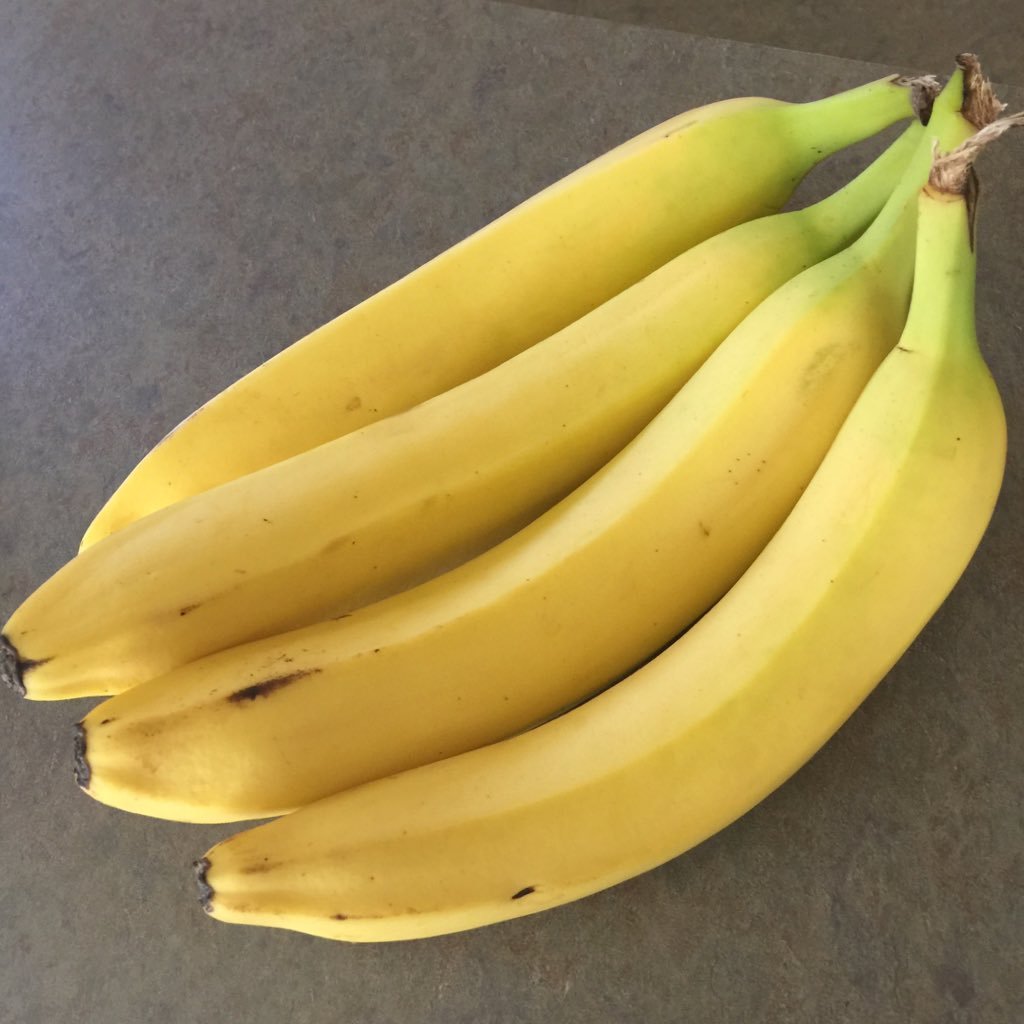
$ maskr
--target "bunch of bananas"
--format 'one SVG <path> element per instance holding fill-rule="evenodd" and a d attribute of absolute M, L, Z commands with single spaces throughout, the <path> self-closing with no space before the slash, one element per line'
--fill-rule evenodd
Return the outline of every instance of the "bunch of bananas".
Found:
<path fill-rule="evenodd" d="M 74 762 L 79 785 L 97 800 L 132 811 L 190 823 L 281 817 L 225 840 L 196 863 L 202 905 L 216 918 L 356 941 L 425 937 L 524 915 L 587 895 L 677 856 L 751 808 L 821 748 L 911 643 L 961 574 L 988 525 L 1006 459 L 1004 411 L 974 337 L 973 156 L 1010 125 L 973 56 L 962 55 L 948 83 L 890 78 L 807 104 L 739 98 L 687 112 L 610 151 L 262 365 L 198 410 L 143 459 L 94 519 L 76 556 L 17 609 L 0 639 L 0 673 L 31 700 L 108 695 L 78 726 Z M 780 214 L 797 183 L 823 157 L 905 118 L 913 123 L 860 175 L 817 205 Z"/>

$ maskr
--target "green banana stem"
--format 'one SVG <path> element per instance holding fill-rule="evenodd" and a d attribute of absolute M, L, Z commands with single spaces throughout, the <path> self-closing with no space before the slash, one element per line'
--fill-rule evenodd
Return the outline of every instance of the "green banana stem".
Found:
<path fill-rule="evenodd" d="M 880 211 L 906 169 L 912 156 L 917 150 L 925 130 L 920 123 L 909 127 L 866 168 L 843 187 L 820 201 L 798 213 L 818 230 L 831 236 L 846 237 L 851 241 L 859 235 L 865 222 L 865 211 Z"/>
<path fill-rule="evenodd" d="M 950 153 L 934 157 L 928 180 L 918 197 L 918 220 L 915 280 L 908 317 L 908 329 L 925 344 L 930 340 L 955 339 L 960 347 L 976 348 L 975 304 L 976 257 L 974 249 L 974 225 L 977 188 L 973 170 L 974 161 L 984 148 L 1012 127 L 1024 125 L 1024 112 L 997 120 L 983 128 Z"/>
<path fill-rule="evenodd" d="M 908 258 L 913 254 L 913 226 L 915 217 L 917 192 L 926 182 L 931 166 L 933 144 L 936 140 L 946 150 L 953 148 L 973 134 L 974 128 L 960 112 L 965 102 L 964 70 L 958 69 L 952 76 L 935 103 L 930 121 L 902 178 L 876 219 L 856 244 L 865 252 L 886 247 L 889 240 L 896 234 L 905 239 Z"/>
<path fill-rule="evenodd" d="M 838 151 L 914 114 L 913 91 L 910 80 L 892 76 L 818 100 L 794 105 L 791 109 L 793 117 L 793 129 L 812 147 L 824 153 Z"/>
<path fill-rule="evenodd" d="M 989 122 L 975 134 L 963 142 L 954 150 L 944 155 L 936 155 L 929 173 L 928 186 L 933 191 L 959 195 L 971 196 L 974 162 L 981 151 L 1011 128 L 1024 126 L 1024 111 Z"/>
<path fill-rule="evenodd" d="M 942 345 L 953 341 L 959 349 L 976 349 L 975 303 L 976 258 L 972 248 L 967 195 L 936 191 L 927 186 L 919 195 L 915 277 L 905 335 L 914 339 L 915 345 Z"/>
<path fill-rule="evenodd" d="M 928 179 L 936 146 L 941 152 L 949 152 L 972 137 L 975 133 L 995 123 L 1004 106 L 996 97 L 989 82 L 982 73 L 978 59 L 970 54 L 961 54 L 957 59 L 958 67 L 934 103 L 932 114 L 919 147 L 912 157 L 903 178 L 874 222 L 857 243 L 865 253 L 879 254 L 894 245 L 911 261 L 915 248 L 914 226 L 917 214 L 917 193 Z"/>

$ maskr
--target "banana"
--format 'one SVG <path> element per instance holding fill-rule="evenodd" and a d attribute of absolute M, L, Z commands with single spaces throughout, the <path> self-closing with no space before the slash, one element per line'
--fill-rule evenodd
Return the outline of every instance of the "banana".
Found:
<path fill-rule="evenodd" d="M 783 282 L 860 234 L 890 190 L 916 130 L 899 143 L 856 183 L 817 206 L 740 225 L 690 250 L 567 328 L 483 375 L 405 412 L 147 517 L 79 555 L 24 603 L 4 629 L 8 641 L 32 667 L 25 680 L 28 696 L 39 699 L 115 693 L 212 652 L 326 619 L 408 587 L 497 543 L 544 511 L 606 463 L 654 416 L 748 312 Z"/>
<path fill-rule="evenodd" d="M 500 546 L 440 578 L 340 620 L 220 653 L 153 680 L 98 706 L 80 725 L 77 760 L 78 780 L 95 799 L 123 808 L 178 820 L 220 821 L 276 815 L 348 787 L 502 739 L 605 687 L 670 640 L 718 599 L 753 560 L 792 509 L 871 373 L 899 338 L 909 297 L 916 193 L 928 175 L 933 130 L 948 145 L 973 131 L 958 113 L 963 90 L 958 78 L 936 102 L 928 135 L 920 140 L 907 172 L 876 221 L 853 247 L 795 277 L 749 316 L 640 435 L 604 469 L 555 508 Z"/>
<path fill-rule="evenodd" d="M 199 408 L 143 459 L 98 513 L 81 542 L 84 548 L 135 520 L 175 502 L 290 457 L 414 405 L 474 377 L 566 326 L 690 247 L 738 223 L 779 210 L 803 176 L 824 157 L 912 114 L 906 86 L 923 84 L 893 77 L 811 103 L 791 104 L 763 98 L 734 99 L 691 110 L 646 131 L 547 188 L 486 227 L 272 358 Z"/>
<path fill-rule="evenodd" d="M 978 349 L 974 328 L 974 257 L 962 174 L 952 191 L 943 161 L 920 196 L 916 279 L 907 329 L 863 392 L 814 478 L 781 529 L 728 595 L 682 638 L 622 683 L 553 722 L 509 740 L 350 790 L 218 844 L 196 865 L 201 901 L 212 916 L 223 921 L 271 926 L 349 941 L 399 940 L 442 934 L 525 915 L 594 893 L 678 856 L 745 813 L 807 761 L 842 725 L 922 629 L 965 569 L 990 519 L 1004 470 L 1006 427 L 998 392 Z"/>

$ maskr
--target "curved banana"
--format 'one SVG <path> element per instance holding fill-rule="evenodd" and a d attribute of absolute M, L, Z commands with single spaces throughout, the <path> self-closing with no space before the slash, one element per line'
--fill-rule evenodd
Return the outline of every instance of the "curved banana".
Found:
<path fill-rule="evenodd" d="M 530 521 L 586 479 L 634 437 L 748 312 L 788 278 L 855 238 L 883 204 L 911 139 L 900 142 L 859 180 L 815 207 L 738 226 L 690 250 L 580 320 L 478 378 L 405 412 L 147 517 L 79 555 L 28 598 L 3 631 L 22 659 L 36 663 L 25 679 L 28 697 L 40 699 L 114 693 L 209 653 L 335 616 L 410 586 L 491 546 Z"/>
<path fill-rule="evenodd" d="M 933 130 L 948 144 L 972 132 L 959 113 L 959 81 L 937 100 L 931 126 L 881 215 L 853 247 L 794 278 L 748 317 L 634 442 L 574 494 L 508 541 L 443 577 L 338 621 L 228 651 L 183 667 L 100 705 L 80 725 L 77 760 L 79 780 L 94 798 L 131 810 L 190 821 L 238 820 L 282 813 L 347 787 L 500 740 L 607 686 L 678 634 L 722 595 L 759 553 L 796 502 L 870 375 L 899 338 L 910 290 L 915 196 L 928 174 Z"/>
<path fill-rule="evenodd" d="M 460 930 L 540 911 L 595 892 L 676 857 L 746 812 L 806 762 L 845 721 L 918 634 L 963 572 L 989 521 L 1003 475 L 1006 433 L 1000 397 L 976 345 L 973 320 L 974 264 L 965 199 L 934 184 L 922 193 L 913 305 L 903 337 L 867 386 L 815 477 L 777 535 L 727 596 L 679 641 L 622 683 L 565 716 L 510 740 L 354 789 L 222 842 L 197 864 L 201 901 L 214 918 L 354 941 L 410 939 Z"/>
<path fill-rule="evenodd" d="M 83 548 L 148 513 L 299 453 L 421 402 L 489 369 L 579 318 L 688 248 L 740 222 L 779 210 L 803 176 L 827 155 L 912 114 L 905 80 L 894 77 L 812 103 L 791 104 L 760 98 L 730 100 L 691 110 L 652 128 L 567 176 L 405 277 L 278 354 L 203 405 L 146 456 L 98 513 L 82 541 Z"/>

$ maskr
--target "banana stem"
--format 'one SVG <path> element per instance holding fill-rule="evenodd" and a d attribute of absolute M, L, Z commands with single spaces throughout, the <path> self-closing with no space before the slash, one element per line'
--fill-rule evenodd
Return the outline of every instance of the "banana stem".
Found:
<path fill-rule="evenodd" d="M 840 189 L 799 213 L 822 231 L 834 232 L 851 240 L 861 233 L 865 220 L 864 209 L 880 211 L 905 171 L 911 158 L 917 151 L 925 130 L 923 126 L 915 123 L 909 127 L 864 170 Z"/>
<path fill-rule="evenodd" d="M 951 152 L 943 156 L 936 141 L 933 150 L 933 162 L 924 191 L 934 199 L 941 197 L 963 197 L 967 218 L 970 248 L 973 253 L 975 242 L 975 230 L 979 189 L 978 182 L 974 169 L 974 163 L 977 157 L 991 142 L 1000 137 L 1012 127 L 1024 126 L 1024 111 L 998 119 L 986 126 Z"/>
<path fill-rule="evenodd" d="M 885 246 L 904 219 L 912 218 L 916 194 L 926 181 L 931 164 L 931 139 L 936 138 L 947 148 L 954 146 L 972 133 L 971 127 L 959 113 L 963 100 L 964 72 L 957 69 L 935 102 L 932 116 L 917 149 L 911 158 L 904 174 L 875 220 L 856 244 L 863 251 Z M 908 234 L 908 254 L 913 254 L 913 236 Z"/>
<path fill-rule="evenodd" d="M 989 123 L 947 155 L 940 153 L 937 139 L 933 147 L 933 161 L 927 184 L 933 191 L 965 196 L 970 190 L 974 163 L 977 157 L 991 142 L 1000 137 L 1012 127 L 1024 126 L 1024 112 L 1017 112 Z"/>
<path fill-rule="evenodd" d="M 1012 127 L 1024 125 L 1024 112 L 999 119 L 984 127 L 950 153 L 935 155 L 927 183 L 919 195 L 915 278 L 905 334 L 926 344 L 932 340 L 952 339 L 960 346 L 976 346 L 975 309 L 976 259 L 974 249 L 974 228 L 977 187 L 973 164 L 979 154 Z"/>
<path fill-rule="evenodd" d="M 918 222 L 914 282 L 904 339 L 913 339 L 913 347 L 948 347 L 952 341 L 962 352 L 976 347 L 975 306 L 976 261 L 973 246 L 971 218 L 966 194 L 934 191 L 927 186 L 920 193 L 917 210 Z"/>
<path fill-rule="evenodd" d="M 942 151 L 949 151 L 968 139 L 979 129 L 986 129 L 1004 108 L 995 96 L 991 84 L 983 75 L 977 58 L 969 54 L 961 54 L 957 59 L 958 67 L 935 102 L 924 140 L 912 158 L 903 178 L 876 219 L 857 244 L 864 248 L 872 248 L 884 244 L 905 218 L 912 220 L 916 213 L 916 194 L 927 181 L 932 168 L 933 146 L 937 144 Z"/>
<path fill-rule="evenodd" d="M 977 128 L 983 128 L 998 118 L 1007 105 L 1000 102 L 995 94 L 990 81 L 984 76 L 978 57 L 971 53 L 960 53 L 955 60 L 964 75 L 964 99 L 962 110 L 964 117 Z"/>
<path fill-rule="evenodd" d="M 834 152 L 870 136 L 894 123 L 914 115 L 912 83 L 919 80 L 892 76 L 818 100 L 795 105 L 798 129 L 817 148 L 825 152 Z"/>

